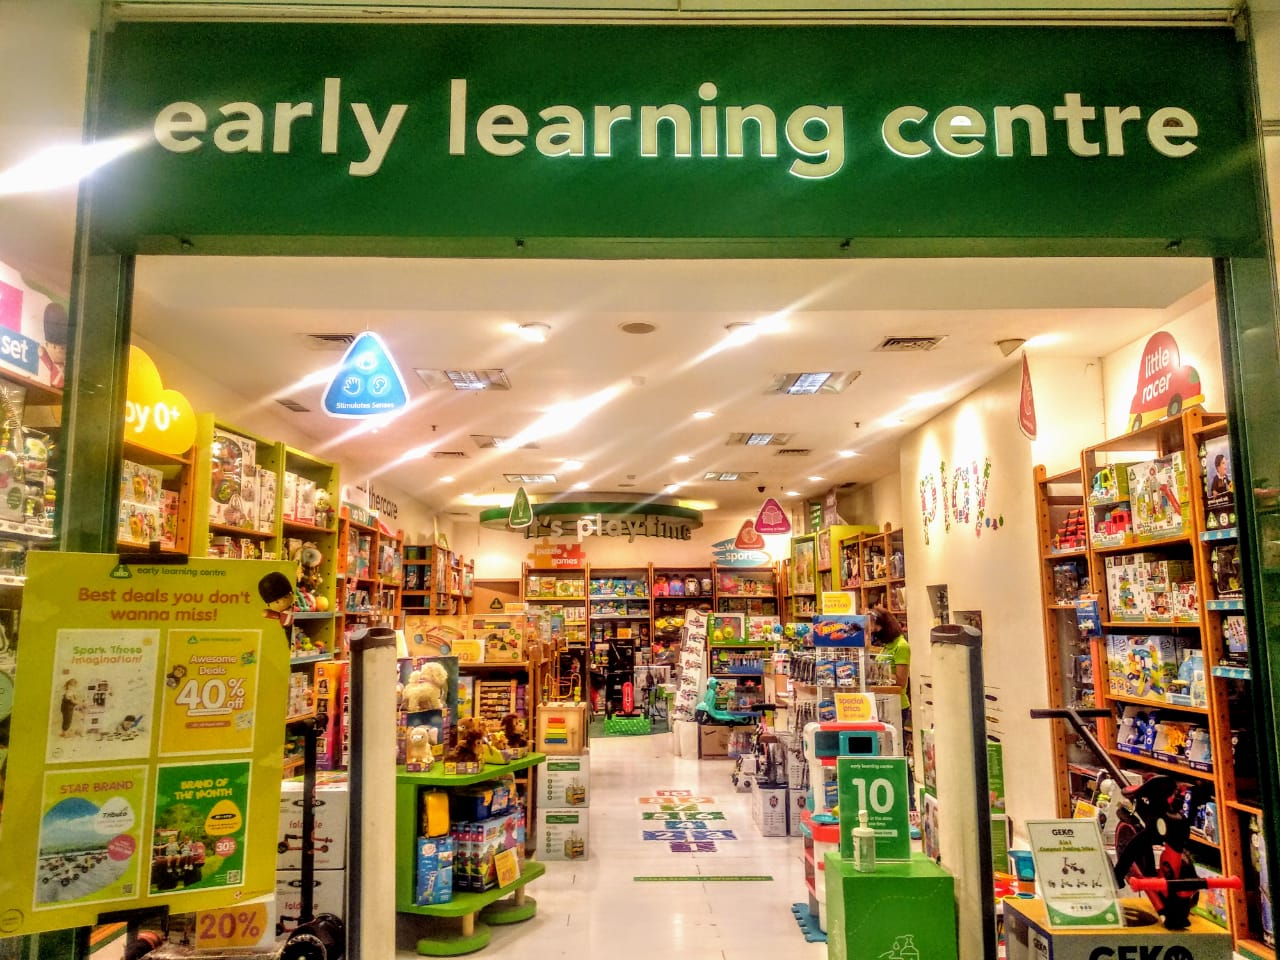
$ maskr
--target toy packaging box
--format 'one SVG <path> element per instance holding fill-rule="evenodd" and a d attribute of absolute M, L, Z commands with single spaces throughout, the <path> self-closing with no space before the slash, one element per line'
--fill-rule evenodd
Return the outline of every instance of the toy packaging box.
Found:
<path fill-rule="evenodd" d="M 1128 501 L 1115 504 L 1095 504 L 1090 507 L 1092 514 L 1091 543 L 1095 548 L 1124 545 L 1130 541 L 1133 535 L 1132 512 Z"/>
<path fill-rule="evenodd" d="M 536 751 L 552 756 L 579 756 L 585 751 L 587 731 L 587 706 L 582 703 L 551 703 L 542 706 L 537 712 Z"/>
<path fill-rule="evenodd" d="M 1185 459 L 1180 451 L 1165 457 L 1128 466 L 1130 504 L 1135 538 L 1140 541 L 1165 539 L 1181 535 L 1190 524 L 1190 507 Z"/>
<path fill-rule="evenodd" d="M 1125 707 L 1117 727 L 1117 749 L 1121 752 L 1142 756 L 1152 756 L 1156 738 L 1157 710 L 1130 705 Z"/>
<path fill-rule="evenodd" d="M 322 770 L 332 770 L 341 766 L 341 747 L 343 740 L 343 706 L 347 661 L 319 662 L 315 665 L 317 706 L 328 718 L 317 744 L 317 767 Z"/>
<path fill-rule="evenodd" d="M 465 821 L 454 823 L 450 831 L 455 845 L 454 862 L 454 889 L 482 892 L 499 886 L 496 858 L 505 851 L 511 850 L 515 852 L 518 864 L 522 867 L 526 833 L 524 814 L 522 810 L 517 809 L 504 814 L 478 821 Z"/>
<path fill-rule="evenodd" d="M 283 476 L 283 495 L 281 507 L 282 518 L 286 520 L 297 520 L 297 497 L 298 493 L 297 484 L 299 479 L 297 475 L 286 471 Z"/>
<path fill-rule="evenodd" d="M 264 532 L 273 531 L 276 517 L 276 499 L 278 484 L 278 478 L 276 472 L 258 466 L 257 473 L 258 506 L 257 517 L 257 530 Z"/>
<path fill-rule="evenodd" d="M 589 855 L 589 808 L 538 808 L 537 859 L 544 861 L 586 860 Z"/>
<path fill-rule="evenodd" d="M 222 430 L 215 429 L 211 446 L 212 466 L 211 493 L 209 508 L 209 521 L 235 527 L 246 527 L 246 514 L 244 500 L 244 490 L 247 486 L 255 491 L 254 510 L 256 514 L 256 443 L 250 439 Z"/>
<path fill-rule="evenodd" d="M 1092 477 L 1088 500 L 1089 505 L 1104 505 L 1120 503 L 1129 500 L 1129 464 L 1119 463 L 1104 466 L 1098 469 Z"/>
<path fill-rule="evenodd" d="M 1228 438 L 1224 436 L 1205 440 L 1200 450 L 1201 474 L 1204 484 L 1206 526 L 1209 530 L 1234 527 L 1237 523 L 1234 492 L 1234 475 Z"/>
<path fill-rule="evenodd" d="M 1114 695 L 1146 699 L 1155 702 L 1164 702 L 1175 683 L 1184 654 L 1185 642 L 1173 636 L 1123 635 L 1108 634 L 1106 640 L 1109 691 Z"/>
<path fill-rule="evenodd" d="M 753 781 L 751 789 L 751 810 L 753 823 L 763 837 L 783 837 L 788 835 L 788 792 L 785 786 L 762 784 L 758 781 Z"/>
<path fill-rule="evenodd" d="M 557 808 L 566 807 L 584 807 L 589 805 L 590 763 L 588 754 L 578 757 L 548 758 L 539 778 L 539 805 Z"/>
<path fill-rule="evenodd" d="M 416 845 L 416 869 L 415 904 L 420 906 L 451 902 L 454 885 L 454 870 L 455 842 L 451 836 L 418 838 Z"/>
<path fill-rule="evenodd" d="M 345 867 L 349 811 L 349 787 L 346 779 L 317 783 L 315 791 L 313 845 L 316 869 L 339 869 Z M 286 780 L 281 785 L 277 869 L 301 870 L 303 783 L 299 780 Z"/>
<path fill-rule="evenodd" d="M 1234 543 L 1215 543 L 1210 552 L 1210 564 L 1215 598 L 1238 598 L 1243 596 L 1243 582 L 1239 559 L 1239 546 Z"/>
<path fill-rule="evenodd" d="M 1207 889 L 1201 891 L 1196 905 L 1191 908 L 1191 912 L 1224 928 L 1228 928 L 1227 903 L 1227 891 L 1223 889 Z M 1195 863 L 1196 875 L 1202 878 L 1211 878 L 1222 877 L 1221 873 L 1203 864 Z"/>
<path fill-rule="evenodd" d="M 1223 617 L 1222 626 L 1224 660 L 1230 664 L 1243 665 L 1248 665 L 1248 635 L 1246 618 L 1240 614 L 1231 614 Z"/>
<path fill-rule="evenodd" d="M 340 917 L 346 917 L 346 869 L 315 870 L 313 880 L 313 914 L 331 913 Z M 281 931 L 288 932 L 296 929 L 302 906 L 301 871 L 279 871 L 276 876 L 276 905 L 278 925 Z"/>

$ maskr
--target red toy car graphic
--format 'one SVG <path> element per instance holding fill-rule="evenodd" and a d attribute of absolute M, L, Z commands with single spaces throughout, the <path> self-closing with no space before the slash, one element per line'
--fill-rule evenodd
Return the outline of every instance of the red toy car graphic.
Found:
<path fill-rule="evenodd" d="M 1162 330 L 1153 335 L 1144 346 L 1136 391 L 1130 408 L 1129 427 L 1132 431 L 1164 418 L 1175 416 L 1187 407 L 1204 400 L 1198 371 L 1190 365 L 1181 365 L 1179 348 L 1173 337 Z"/>

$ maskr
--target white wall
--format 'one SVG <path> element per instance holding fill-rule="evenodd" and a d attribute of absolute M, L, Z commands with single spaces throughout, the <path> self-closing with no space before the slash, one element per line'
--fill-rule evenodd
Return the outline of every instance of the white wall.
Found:
<path fill-rule="evenodd" d="M 931 674 L 929 636 L 932 618 L 927 585 L 947 584 L 951 610 L 977 610 L 982 613 L 985 683 L 998 700 L 987 702 L 988 732 L 1000 739 L 1004 748 L 1008 809 L 1017 830 L 1027 818 L 1055 815 L 1049 725 L 1028 720 L 1029 709 L 1047 704 L 1047 673 L 1044 655 L 1035 509 L 1032 491 L 1032 447 L 1016 425 L 1021 369 L 1015 367 L 976 391 L 904 439 L 900 454 L 913 685 Z M 1045 388 L 1037 392 L 1037 413 L 1041 424 L 1073 411 L 1049 385 L 1062 378 L 1045 378 Z M 941 494 L 940 481 L 945 474 L 949 487 L 960 468 L 969 474 L 968 494 L 962 483 L 954 496 Z M 932 712 L 918 688 L 913 698 L 920 725 Z M 947 676 L 931 676 L 935 685 L 948 682 Z M 982 523 L 977 522 L 980 501 L 986 510 Z M 921 482 L 929 510 L 921 509 Z"/>
<path fill-rule="evenodd" d="M 1171 334 L 1178 343 L 1182 364 L 1195 367 L 1200 376 L 1206 411 L 1225 412 L 1225 397 L 1217 312 L 1212 284 L 1208 284 L 1170 307 L 1149 334 L 1106 356 L 1102 366 L 1106 420 L 1106 436 L 1120 435 L 1128 431 L 1128 414 L 1138 380 L 1142 350 L 1151 333 L 1163 330 Z"/>
<path fill-rule="evenodd" d="M 844 517 L 849 523 L 875 525 L 882 528 L 886 523 L 896 528 L 902 527 L 902 487 L 901 476 L 897 471 L 870 484 L 857 487 L 848 497 L 846 503 L 842 505 Z"/>

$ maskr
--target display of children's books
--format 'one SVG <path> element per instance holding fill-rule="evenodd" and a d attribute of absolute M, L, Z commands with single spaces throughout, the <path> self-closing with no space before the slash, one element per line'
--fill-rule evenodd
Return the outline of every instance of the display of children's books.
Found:
<path fill-rule="evenodd" d="M 1201 470 L 1204 483 L 1205 505 L 1205 524 L 1208 529 L 1230 528 L 1236 525 L 1234 481 L 1228 438 L 1226 436 L 1205 440 L 1200 447 Z"/>

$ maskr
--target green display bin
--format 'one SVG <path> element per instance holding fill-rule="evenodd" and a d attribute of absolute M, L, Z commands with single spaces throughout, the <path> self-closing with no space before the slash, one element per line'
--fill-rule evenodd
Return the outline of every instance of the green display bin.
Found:
<path fill-rule="evenodd" d="M 852 861 L 842 859 L 837 852 L 830 852 L 825 858 L 828 949 L 829 960 L 958 960 L 953 877 L 923 854 L 914 854 L 908 862 L 878 862 L 874 873 L 855 872 Z"/>
<path fill-rule="evenodd" d="M 608 736 L 625 736 L 648 735 L 651 731 L 650 719 L 646 716 L 630 717 L 613 716 L 606 718 L 604 726 L 604 733 Z"/>

